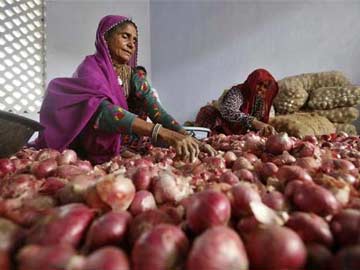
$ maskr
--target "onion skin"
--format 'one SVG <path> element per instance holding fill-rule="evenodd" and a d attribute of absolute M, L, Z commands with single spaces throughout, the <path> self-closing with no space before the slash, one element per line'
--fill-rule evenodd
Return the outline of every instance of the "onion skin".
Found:
<path fill-rule="evenodd" d="M 76 162 L 77 160 L 77 155 L 75 151 L 70 149 L 66 149 L 57 157 L 57 161 L 59 165 L 72 164 Z"/>
<path fill-rule="evenodd" d="M 211 190 L 208 190 L 195 194 L 192 199 L 190 204 L 186 207 L 186 219 L 187 223 L 192 231 L 196 233 L 200 233 L 208 228 L 219 225 L 226 225 L 230 219 L 231 211 L 231 206 L 229 201 L 225 195 L 219 192 Z"/>
<path fill-rule="evenodd" d="M 295 180 L 298 180 L 306 182 L 313 182 L 312 177 L 302 168 L 298 166 L 294 165 L 288 166 L 290 165 L 286 165 L 281 167 L 278 169 L 276 176 L 285 186 L 288 182 Z"/>
<path fill-rule="evenodd" d="M 189 254 L 186 265 L 186 269 L 189 270 L 209 269 L 216 270 L 230 269 L 237 270 L 247 270 L 249 264 L 244 245 L 242 241 L 235 231 L 225 226 L 217 226 L 207 230 L 197 238 L 195 240 Z"/>
<path fill-rule="evenodd" d="M 110 211 L 97 219 L 92 223 L 88 231 L 84 248 L 87 251 L 96 249 L 108 245 L 118 245 L 123 243 L 126 235 L 129 229 L 130 224 L 132 219 L 131 215 L 127 212 L 123 211 L 117 212 Z"/>
<path fill-rule="evenodd" d="M 130 270 L 130 263 L 127 256 L 125 252 L 118 248 L 110 246 L 108 246 L 97 250 L 91 254 L 85 259 L 85 264 L 81 270 L 93 270 L 97 269 L 110 270 Z"/>
<path fill-rule="evenodd" d="M 285 211 L 288 207 L 286 200 L 284 196 L 281 192 L 275 190 L 273 191 L 267 191 L 262 193 L 261 196 L 262 202 L 269 207 L 277 211 Z"/>
<path fill-rule="evenodd" d="M 360 211 L 353 209 L 344 209 L 334 216 L 331 221 L 330 226 L 332 232 L 334 236 L 337 243 L 342 246 L 346 246 L 360 244 L 360 239 L 359 235 L 360 227 Z"/>
<path fill-rule="evenodd" d="M 144 166 L 137 168 L 137 169 L 131 178 L 133 182 L 137 191 L 142 190 L 147 190 L 150 188 L 151 180 L 152 175 L 151 174 L 150 168 L 145 166 Z"/>
<path fill-rule="evenodd" d="M 306 249 L 304 244 L 300 237 L 293 231 L 287 228 L 274 225 L 265 226 L 261 229 L 256 230 L 250 233 L 245 239 L 245 245 L 250 263 L 251 269 L 300 269 L 305 265 L 306 257 Z"/>
<path fill-rule="evenodd" d="M 219 181 L 223 183 L 227 183 L 231 185 L 233 185 L 239 183 L 239 179 L 233 172 L 229 171 L 225 172 L 220 176 Z"/>
<path fill-rule="evenodd" d="M 302 239 L 306 244 L 315 243 L 322 244 L 330 248 L 333 244 L 333 237 L 328 224 L 324 219 L 320 217 L 313 213 L 295 212 L 291 214 L 289 219 L 285 225 L 295 231 Z"/>
<path fill-rule="evenodd" d="M 161 270 L 176 269 L 180 268 L 183 264 L 189 248 L 189 242 L 182 230 L 176 226 L 168 224 L 162 224 L 156 226 L 148 232 L 142 235 L 136 242 L 131 255 L 134 270 L 148 270 L 146 269 Z"/>

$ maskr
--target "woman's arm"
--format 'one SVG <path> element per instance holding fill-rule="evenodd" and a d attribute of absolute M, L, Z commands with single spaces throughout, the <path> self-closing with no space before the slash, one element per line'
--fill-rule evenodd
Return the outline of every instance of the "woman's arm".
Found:
<path fill-rule="evenodd" d="M 220 102 L 219 105 L 219 111 L 222 117 L 226 120 L 230 122 L 238 122 L 245 126 L 246 128 L 251 129 L 252 127 L 252 123 L 255 118 L 256 117 L 251 116 L 248 114 L 240 111 L 240 109 L 243 103 L 243 96 L 241 92 L 236 88 L 231 88 L 224 96 Z"/>
<path fill-rule="evenodd" d="M 186 132 L 180 124 L 169 114 L 166 111 L 159 102 L 154 92 L 153 92 L 149 83 L 144 76 L 139 75 L 141 74 L 135 72 L 132 76 L 132 83 L 134 87 L 135 94 L 139 99 L 143 101 L 143 104 L 147 113 L 148 113 L 150 119 L 155 123 L 160 123 L 165 127 L 172 130 L 182 133 L 182 134 L 186 134 Z"/>
<path fill-rule="evenodd" d="M 114 105 L 105 99 L 100 105 L 95 121 L 94 128 L 109 132 L 118 133 L 135 134 L 139 136 L 147 136 L 151 137 L 154 128 L 154 124 L 145 121 L 137 117 L 132 113 L 125 110 L 118 106 Z M 191 137 L 169 129 L 162 127 L 159 130 L 158 137 L 169 145 L 174 147 L 178 156 L 185 161 L 194 161 L 200 152 L 198 142 Z"/>

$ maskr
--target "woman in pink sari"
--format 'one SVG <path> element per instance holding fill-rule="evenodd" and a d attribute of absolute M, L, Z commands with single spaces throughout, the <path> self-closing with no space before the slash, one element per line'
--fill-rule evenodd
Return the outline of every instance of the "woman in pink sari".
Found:
<path fill-rule="evenodd" d="M 185 130 L 169 115 L 157 101 L 146 78 L 135 71 L 138 44 L 137 35 L 137 27 L 130 19 L 120 16 L 106 16 L 100 21 L 96 35 L 96 53 L 86 57 L 77 69 L 72 78 L 58 78 L 50 81 L 40 112 L 40 123 L 45 126 L 45 130 L 41 133 L 35 143 L 35 148 L 53 148 L 61 151 L 68 147 L 77 151 L 82 158 L 87 159 L 96 164 L 108 161 L 114 156 L 120 154 L 125 135 L 132 137 L 150 136 L 155 144 L 158 139 L 175 148 L 178 156 L 185 160 L 192 161 L 198 156 L 202 144 L 187 134 Z M 145 111 L 155 124 L 143 120 L 145 116 Z M 214 150 L 207 147 L 208 151 L 213 155 Z"/>

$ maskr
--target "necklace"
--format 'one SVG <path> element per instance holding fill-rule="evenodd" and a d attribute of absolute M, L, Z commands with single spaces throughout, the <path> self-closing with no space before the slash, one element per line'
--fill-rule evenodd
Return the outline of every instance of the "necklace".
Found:
<path fill-rule="evenodd" d="M 119 81 L 120 85 L 122 85 L 124 92 L 125 97 L 128 97 L 129 95 L 130 89 L 129 84 L 130 86 L 131 72 L 131 67 L 125 64 L 121 64 L 113 63 L 114 68 L 116 72 L 116 73 L 120 80 Z M 121 84 L 120 82 L 121 79 Z"/>

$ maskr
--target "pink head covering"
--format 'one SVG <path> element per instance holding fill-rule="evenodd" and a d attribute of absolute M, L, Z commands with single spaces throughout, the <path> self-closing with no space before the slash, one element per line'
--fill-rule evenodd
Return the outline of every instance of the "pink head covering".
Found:
<path fill-rule="evenodd" d="M 99 163 L 107 161 L 113 156 L 119 154 L 121 145 L 121 135 L 116 133 L 107 133 L 96 130 L 88 124 L 102 101 L 106 99 L 119 106 L 127 110 L 128 106 L 122 88 L 118 83 L 117 76 L 113 67 L 108 47 L 104 37 L 105 33 L 114 27 L 126 21 L 131 21 L 129 18 L 121 16 L 114 16 L 110 15 L 103 18 L 99 23 L 96 35 L 96 54 L 87 56 L 77 69 L 72 78 L 58 78 L 51 81 L 48 86 L 40 112 L 40 122 L 46 128 L 40 134 L 34 145 L 37 148 L 52 148 L 61 151 L 69 147 L 76 140 L 80 140 L 82 147 L 86 153 L 86 158 L 95 163 Z M 132 67 L 136 67 L 137 55 L 137 46 L 134 54 L 128 63 Z"/>

